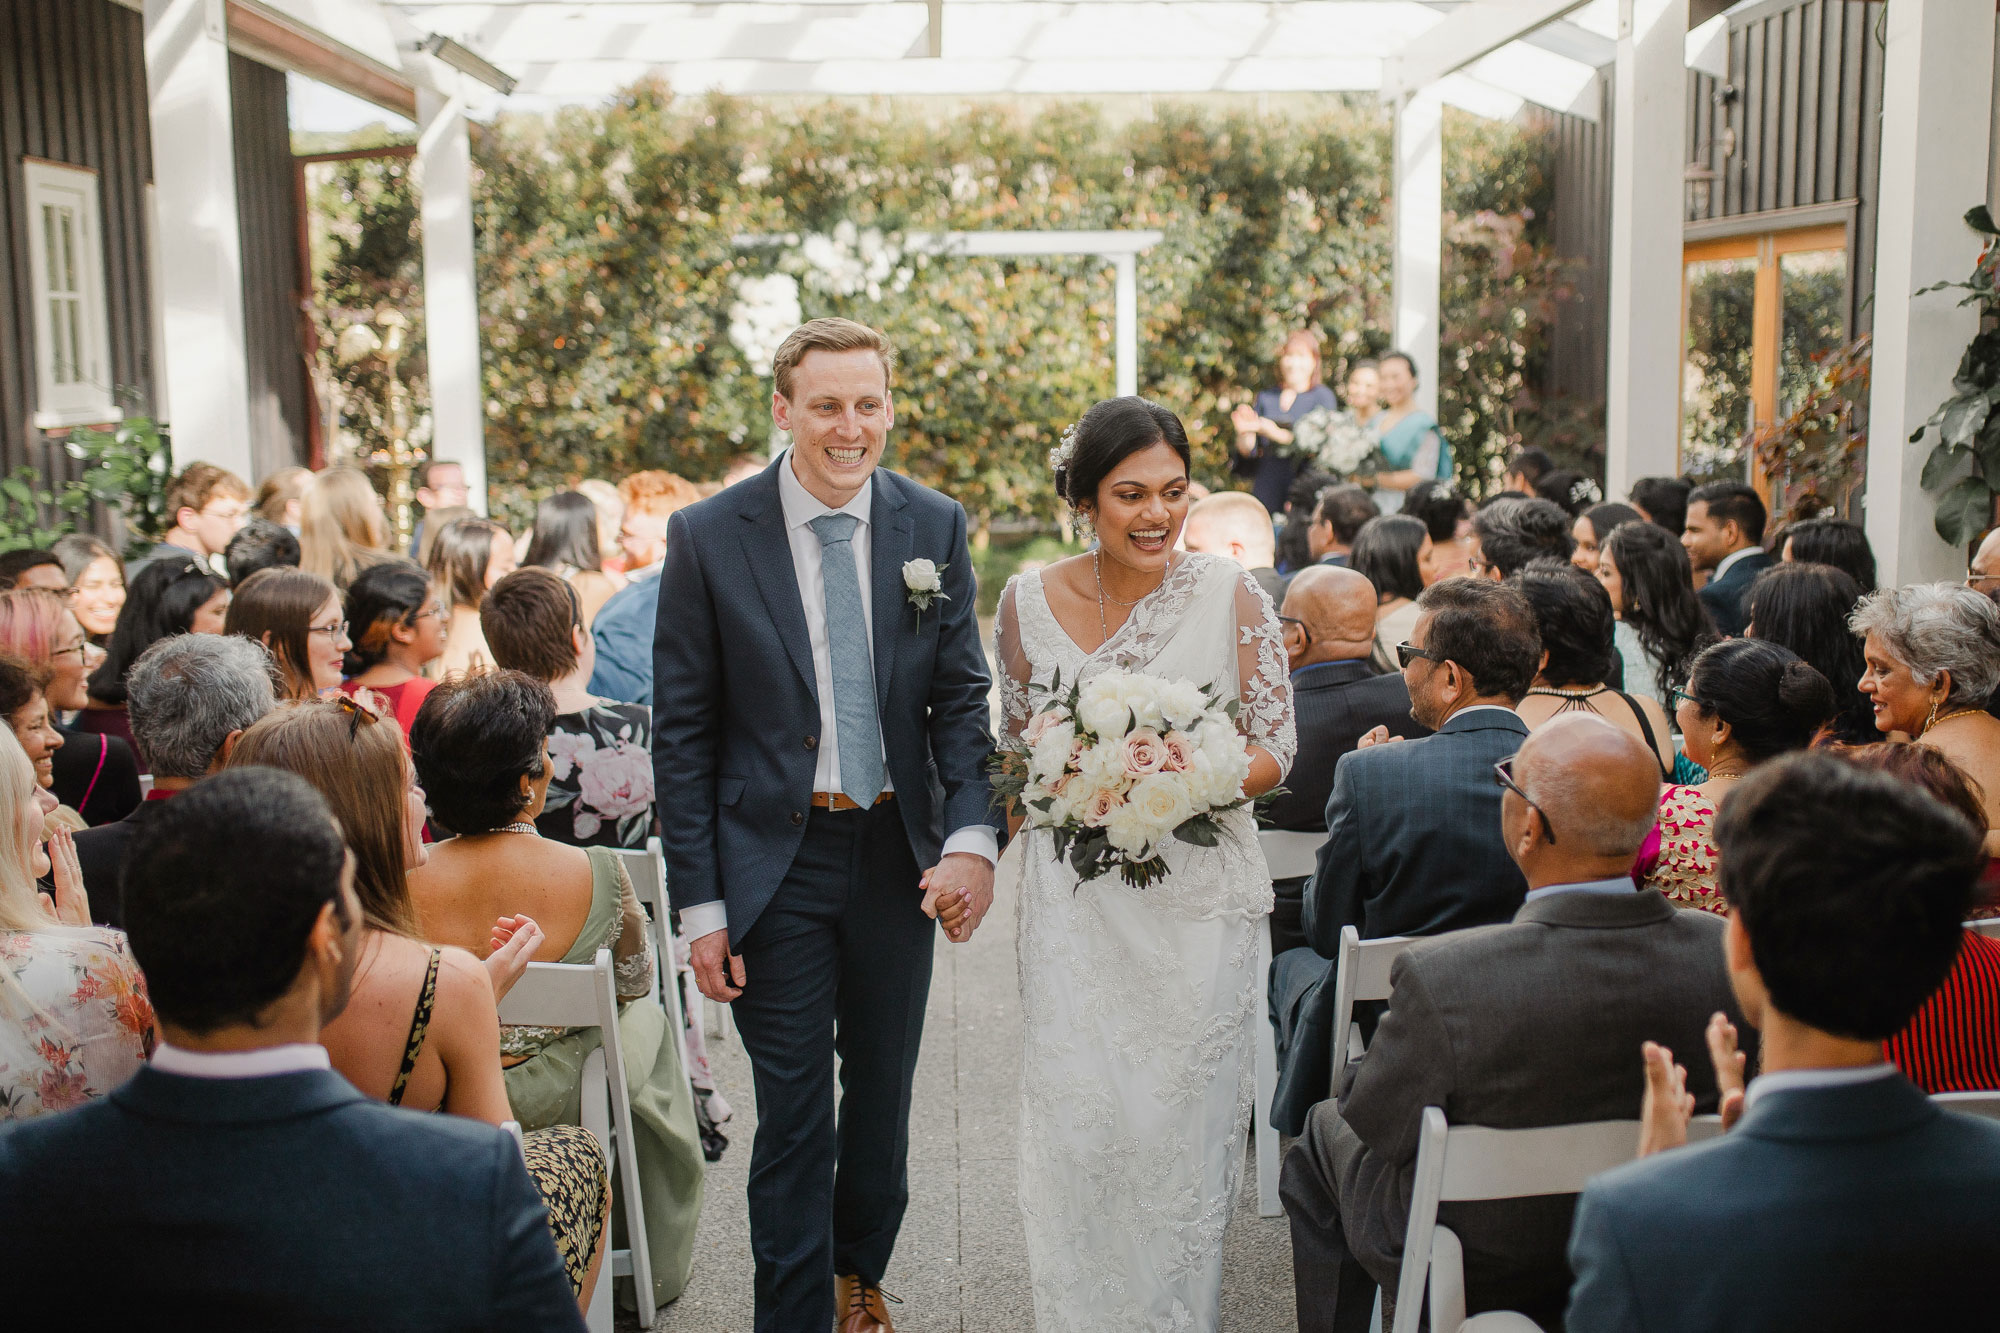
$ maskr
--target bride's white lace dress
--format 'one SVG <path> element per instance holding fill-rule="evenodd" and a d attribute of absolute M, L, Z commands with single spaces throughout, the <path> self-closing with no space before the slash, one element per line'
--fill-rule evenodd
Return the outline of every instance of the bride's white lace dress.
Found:
<path fill-rule="evenodd" d="M 1271 906 L 1270 885 L 1249 811 L 1224 815 L 1224 836 L 1214 849 L 1171 841 L 1163 851 L 1172 873 L 1146 890 L 1129 889 L 1115 872 L 1081 886 L 1045 832 L 1030 832 L 1023 852 L 1017 945 L 1024 1024 L 1020 1188 L 1039 1331 L 1163 1333 L 1216 1327 L 1222 1243 L 1252 1109 L 1254 1024 L 1260 1020 L 1257 938 Z M 1187 553 L 1104 646 L 1086 655 L 1060 626 L 1049 609 L 1038 572 L 1015 577 L 1002 596 L 996 630 L 1007 738 L 1016 744 L 1029 715 L 1028 682 L 1045 685 L 1059 668 L 1065 684 L 1114 667 L 1219 686 L 1240 699 L 1239 729 L 1288 769 L 1296 744 L 1286 657 L 1270 601 L 1245 570 L 1225 559 Z"/>

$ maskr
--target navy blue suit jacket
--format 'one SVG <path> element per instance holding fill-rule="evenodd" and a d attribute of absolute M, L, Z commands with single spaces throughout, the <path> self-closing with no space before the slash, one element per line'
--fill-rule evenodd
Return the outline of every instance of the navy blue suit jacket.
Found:
<path fill-rule="evenodd" d="M 593 694 L 635 704 L 651 704 L 653 695 L 653 655 L 659 599 L 658 570 L 644 571 L 604 602 L 591 624 L 596 662 L 587 688 Z"/>
<path fill-rule="evenodd" d="M 1721 634 L 1731 637 L 1742 636 L 1748 624 L 1748 594 L 1758 575 L 1776 563 L 1768 553 L 1758 550 L 1739 559 L 1720 579 L 1713 579 L 1698 591 L 1698 598 L 1708 610 Z"/>
<path fill-rule="evenodd" d="M 1570 1264 L 1576 1275 L 1566 1320 L 1567 1333 L 1650 1330 L 1672 1333 L 1991 1328 L 1996 1321 L 1991 1283 L 2000 1269 L 2000 1124 L 1942 1110 L 1899 1075 L 1845 1087 L 1775 1091 L 1762 1095 L 1734 1129 L 1718 1139 L 1641 1159 L 1594 1178 L 1581 1198 L 1570 1240 Z"/>
<path fill-rule="evenodd" d="M 0 1132 L 0 1250 L 22 1278 L 11 1297 L 21 1327 L 179 1327 L 322 1330 L 578 1330 L 584 1326 L 547 1227 L 547 1215 L 512 1137 L 497 1128 L 469 1119 L 396 1110 L 366 1097 L 335 1072 L 311 1071 L 248 1079 L 196 1079 L 146 1068 L 106 1097 L 70 1111 L 18 1123 Z M 48 1300 L 52 1322 L 28 1317 L 37 1299 Z"/>
<path fill-rule="evenodd" d="M 719 899 L 726 904 L 732 948 L 739 944 L 778 889 L 802 841 L 813 792 L 821 720 L 808 628 L 782 509 L 777 468 L 790 465 L 783 455 L 764 472 L 671 517 L 654 652 L 654 763 L 671 899 L 679 911 Z M 887 770 L 917 865 L 936 865 L 946 833 L 977 824 L 1002 825 L 991 803 L 990 677 L 980 639 L 965 513 L 956 501 L 879 467 L 873 474 L 871 525 L 873 663 Z M 945 596 L 919 615 L 902 580 L 904 562 L 927 557 L 940 568 Z"/>

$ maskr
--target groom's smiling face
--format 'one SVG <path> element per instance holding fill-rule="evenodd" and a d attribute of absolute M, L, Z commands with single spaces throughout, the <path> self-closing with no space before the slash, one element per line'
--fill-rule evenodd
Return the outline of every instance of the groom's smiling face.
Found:
<path fill-rule="evenodd" d="M 807 353 L 791 372 L 791 395 L 773 393 L 774 424 L 792 435 L 794 473 L 807 490 L 834 509 L 850 500 L 871 475 L 882 454 L 894 417 L 884 361 L 873 349 L 834 350 L 817 349 Z"/>

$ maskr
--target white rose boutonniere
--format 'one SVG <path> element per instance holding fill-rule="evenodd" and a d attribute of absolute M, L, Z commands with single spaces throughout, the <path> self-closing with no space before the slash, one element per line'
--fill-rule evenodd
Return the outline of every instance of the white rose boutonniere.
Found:
<path fill-rule="evenodd" d="M 905 562 L 902 567 L 902 574 L 909 601 L 917 610 L 920 624 L 922 613 L 930 609 L 936 600 L 951 600 L 942 590 L 941 575 L 950 565 L 941 566 L 928 559 L 920 558 Z"/>

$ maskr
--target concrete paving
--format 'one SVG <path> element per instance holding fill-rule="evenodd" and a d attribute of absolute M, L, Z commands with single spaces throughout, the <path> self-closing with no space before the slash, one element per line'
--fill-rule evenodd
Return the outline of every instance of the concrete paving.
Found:
<path fill-rule="evenodd" d="M 940 938 L 912 1113 L 910 1205 L 885 1287 L 905 1302 L 890 1308 L 899 1333 L 1026 1333 L 1034 1328 L 1024 1237 L 1016 1199 L 1020 1021 L 1011 895 L 1004 888 L 973 942 L 957 947 Z M 653 1328 L 671 1333 L 752 1333 L 752 1273 L 745 1191 L 755 1111 L 748 1061 L 740 1046 L 710 1043 L 716 1074 L 736 1113 L 725 1129 L 732 1142 L 722 1161 L 710 1167 L 693 1277 L 681 1299 L 660 1314 Z M 1247 1170 L 1227 1238 L 1221 1328 L 1226 1333 L 1290 1333 L 1295 1330 L 1289 1238 L 1285 1219 L 1256 1217 L 1253 1174 Z M 1000 884 L 1011 883 L 1011 857 L 1001 867 Z"/>

